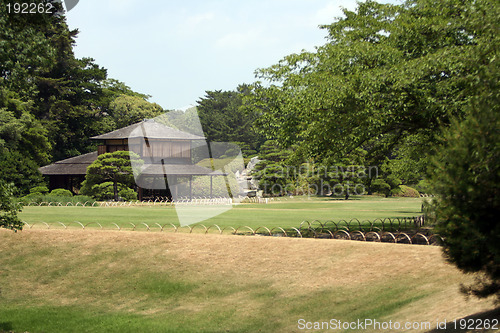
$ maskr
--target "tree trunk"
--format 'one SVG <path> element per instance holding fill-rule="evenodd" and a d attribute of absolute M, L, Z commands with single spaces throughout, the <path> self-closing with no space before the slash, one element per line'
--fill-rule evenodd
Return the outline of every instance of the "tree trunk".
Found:
<path fill-rule="evenodd" d="M 114 193 L 114 200 L 117 201 L 118 201 L 118 192 L 117 181 L 114 181 L 113 185 Z"/>

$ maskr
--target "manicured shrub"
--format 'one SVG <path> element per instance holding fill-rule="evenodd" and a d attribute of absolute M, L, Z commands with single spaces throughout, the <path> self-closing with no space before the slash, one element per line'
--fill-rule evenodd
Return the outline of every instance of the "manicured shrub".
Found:
<path fill-rule="evenodd" d="M 81 195 L 69 197 L 70 196 L 55 196 L 50 194 L 44 195 L 37 193 L 31 193 L 17 200 L 21 203 L 25 205 L 32 204 L 51 203 L 56 204 L 67 205 L 69 202 L 75 205 L 79 202 L 83 205 L 86 201 L 88 205 L 94 203 L 96 200 L 88 196 Z"/>
<path fill-rule="evenodd" d="M 420 192 L 415 189 L 405 185 L 400 185 L 399 187 L 392 190 L 391 191 L 391 195 L 397 197 L 420 197 Z"/>
<path fill-rule="evenodd" d="M 389 195 L 391 190 L 391 186 L 381 178 L 379 178 L 372 181 L 371 186 L 372 191 L 375 193 L 379 193 L 385 195 L 387 198 Z"/>
<path fill-rule="evenodd" d="M 46 194 L 50 191 L 49 190 L 46 186 L 38 186 L 34 187 L 29 190 L 30 194 Z"/>
<path fill-rule="evenodd" d="M 239 188 L 238 183 L 234 177 L 227 177 L 229 184 L 230 188 L 227 187 L 226 181 L 226 177 L 219 176 L 213 177 L 212 184 L 212 197 L 224 197 L 231 193 L 231 189 L 235 189 L 236 192 Z M 210 177 L 204 176 L 199 176 L 197 177 L 193 177 L 192 188 L 192 195 L 196 197 L 209 197 L 210 195 L 211 184 L 210 183 Z M 234 193 L 233 196 L 236 196 L 240 193 Z"/>
<path fill-rule="evenodd" d="M 54 196 L 71 197 L 73 196 L 72 192 L 68 190 L 60 188 L 56 189 L 55 189 L 50 192 L 50 195 Z"/>
<path fill-rule="evenodd" d="M 120 198 L 121 198 L 126 201 L 133 201 L 137 200 L 137 194 L 133 189 L 129 188 L 122 188 L 118 193 Z"/>

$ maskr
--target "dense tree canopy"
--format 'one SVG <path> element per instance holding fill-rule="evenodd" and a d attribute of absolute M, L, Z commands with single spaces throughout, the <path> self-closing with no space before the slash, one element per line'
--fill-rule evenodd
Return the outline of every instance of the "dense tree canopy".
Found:
<path fill-rule="evenodd" d="M 431 176 L 431 182 L 438 197 L 435 201 L 438 232 L 445 237 L 444 248 L 447 258 L 465 272 L 478 272 L 482 274 L 477 285 L 467 287 L 467 291 L 477 296 L 483 297 L 495 294 L 500 299 L 500 139 L 500 59 L 497 54 L 500 52 L 499 37 L 488 47 L 496 49 L 497 57 L 488 60 L 488 67 L 479 73 L 478 83 L 475 88 L 478 93 L 467 107 L 467 115 L 464 120 L 455 119 L 451 127 L 446 130 L 435 155 Z M 497 8 L 497 18 L 500 12 Z"/>
<path fill-rule="evenodd" d="M 27 118 L 26 114 L 33 118 L 33 128 L 41 124 L 46 132 L 38 130 L 38 133 L 44 134 L 45 140 L 34 140 L 40 144 L 46 141 L 46 147 L 35 147 L 35 151 L 50 151 L 49 143 L 52 147 L 52 155 L 56 158 L 68 157 L 87 150 L 86 137 L 97 134 L 93 126 L 95 118 L 99 115 L 98 105 L 102 89 L 99 83 L 106 78 L 106 70 L 94 63 L 92 59 L 76 59 L 72 50 L 77 32 L 76 30 L 70 31 L 65 22 L 65 17 L 54 13 L 46 13 L 23 15 L 8 12 L 4 3 L 0 10 L 0 38 L 2 42 L 0 67 L 1 87 L 4 97 L 0 106 L 6 112 L 12 113 L 16 119 Z M 58 7 L 62 4 L 54 2 L 54 6 Z"/>
<path fill-rule="evenodd" d="M 256 83 L 246 105 L 260 113 L 258 123 L 262 132 L 276 139 L 285 147 L 300 143 L 299 153 L 318 159 L 329 157 L 344 157 L 360 146 L 369 152 L 368 159 L 377 162 L 397 152 L 412 137 L 419 141 L 418 149 L 420 157 L 441 131 L 441 125 L 449 124 L 451 116 L 461 116 L 474 91 L 478 71 L 488 64 L 487 57 L 480 60 L 479 56 L 490 49 L 488 45 L 498 32 L 494 7 L 498 6 L 494 0 L 461 1 L 410 0 L 400 5 L 382 4 L 372 1 L 360 3 L 356 11 L 344 10 L 345 16 L 334 23 L 323 27 L 328 33 L 328 43 L 311 52 L 289 55 L 272 67 L 258 71 L 259 77 L 269 83 Z"/>
<path fill-rule="evenodd" d="M 109 110 L 115 124 L 117 128 L 125 127 L 133 123 L 137 123 L 145 119 L 149 119 L 161 115 L 165 111 L 157 104 L 148 102 L 143 98 L 139 96 L 134 96 L 122 94 L 118 96 L 110 103 Z"/>
<path fill-rule="evenodd" d="M 14 0 L 0 0 L 0 178 L 13 183 L 21 193 L 27 193 L 30 188 L 40 183 L 41 177 L 36 168 L 50 162 L 77 155 L 95 150 L 94 144 L 89 141 L 89 137 L 129 125 L 146 117 L 154 117 L 163 111 L 160 106 L 147 101 L 149 96 L 134 92 L 122 82 L 107 78 L 107 72 L 90 58 L 78 59 L 74 56 L 73 49 L 78 31 L 68 29 L 64 15 L 44 13 L 24 15 L 7 12 L 7 3 L 14 3 Z M 51 0 L 54 7 L 61 9 L 61 2 Z M 29 2 L 41 3 L 43 0 L 30 0 Z"/>
<path fill-rule="evenodd" d="M 207 91 L 205 96 L 199 100 L 197 109 L 201 124 L 208 141 L 225 142 L 231 142 L 239 144 L 244 154 L 249 155 L 255 154 L 264 141 L 263 136 L 257 133 L 254 127 L 254 123 L 258 115 L 251 110 L 245 111 L 242 107 L 243 96 L 249 93 L 249 87 L 245 85 L 241 85 L 234 91 Z"/>

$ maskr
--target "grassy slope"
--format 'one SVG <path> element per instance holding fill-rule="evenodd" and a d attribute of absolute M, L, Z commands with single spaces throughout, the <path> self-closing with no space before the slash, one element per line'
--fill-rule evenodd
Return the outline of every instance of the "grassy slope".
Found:
<path fill-rule="evenodd" d="M 237 227 L 247 225 L 253 227 L 265 226 L 270 227 L 298 227 L 302 221 L 307 220 L 311 222 L 316 219 L 321 221 L 346 219 L 373 220 L 377 218 L 413 216 L 420 215 L 421 200 L 412 198 L 392 198 L 366 197 L 362 199 L 348 201 L 342 200 L 297 198 L 292 200 L 275 201 L 268 204 L 242 204 L 222 214 L 203 222 L 206 225 L 216 224 L 222 227 L 227 226 Z M 84 224 L 92 222 L 99 222 L 105 226 L 113 228 L 112 223 L 116 223 L 122 227 L 130 227 L 129 221 L 135 224 L 144 222 L 149 225 L 170 223 L 178 224 L 177 216 L 174 208 L 170 206 L 154 207 L 25 207 L 20 217 L 28 223 L 43 221 L 47 223 L 80 221 Z M 209 210 L 209 206 L 204 207 Z"/>
<path fill-rule="evenodd" d="M 469 279 L 443 261 L 439 247 L 306 239 L 107 231 L 38 230 L 15 233 L 0 230 L 0 329 L 23 332 L 297 332 L 297 320 L 303 318 L 308 321 L 373 319 L 399 321 L 423 321 L 450 320 L 491 308 L 491 303 L 464 299 L 458 292 L 458 284 Z"/>

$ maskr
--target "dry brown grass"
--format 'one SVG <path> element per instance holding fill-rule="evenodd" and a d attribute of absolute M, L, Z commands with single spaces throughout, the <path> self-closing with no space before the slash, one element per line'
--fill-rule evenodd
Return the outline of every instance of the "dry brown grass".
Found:
<path fill-rule="evenodd" d="M 333 240 L 299 239 L 289 238 L 110 231 L 32 230 L 15 233 L 0 230 L 0 279 L 3 299 L 28 305 L 47 302 L 58 306 L 84 304 L 109 308 L 113 311 L 123 311 L 151 315 L 161 313 L 172 300 L 160 300 L 151 304 L 147 294 L 125 292 L 143 282 L 145 273 L 153 279 L 165 276 L 197 285 L 220 286 L 220 293 L 227 289 L 228 293 L 216 299 L 209 293 L 204 297 L 188 294 L 181 300 L 175 300 L 177 313 L 191 312 L 200 313 L 223 303 L 242 310 L 247 321 L 252 314 L 262 314 L 272 300 L 263 301 L 254 290 L 261 288 L 263 293 L 272 293 L 286 313 L 280 331 L 293 331 L 297 329 L 297 319 L 315 309 L 310 296 L 325 293 L 334 298 L 335 293 L 343 294 L 339 302 L 362 297 L 369 292 L 381 292 L 393 286 L 406 286 L 408 295 L 424 295 L 390 313 L 386 319 L 396 321 L 422 321 L 451 320 L 492 309 L 495 305 L 488 300 L 467 299 L 459 293 L 459 284 L 471 282 L 471 277 L 464 275 L 444 260 L 439 247 Z M 322 314 L 335 313 L 335 300 L 331 299 L 332 309 L 322 309 Z M 269 309 L 270 316 L 279 316 L 281 309 Z M 23 261 L 9 261 L 10 253 Z M 8 285 L 16 283 L 17 291 L 10 289 Z M 299 303 L 307 296 L 309 305 Z M 364 304 L 361 298 L 352 304 Z"/>

